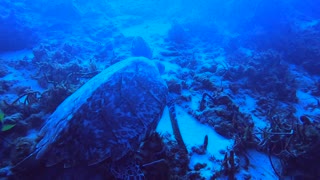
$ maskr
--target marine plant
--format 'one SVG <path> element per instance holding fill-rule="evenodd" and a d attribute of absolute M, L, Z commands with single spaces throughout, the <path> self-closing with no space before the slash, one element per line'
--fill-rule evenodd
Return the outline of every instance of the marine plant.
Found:
<path fill-rule="evenodd" d="M 208 142 L 208 135 L 205 135 L 204 141 L 203 144 L 202 144 L 199 146 L 194 146 L 190 149 L 192 149 L 192 154 L 193 152 L 200 155 L 201 155 L 205 154 L 207 150 Z"/>
<path fill-rule="evenodd" d="M 0 124 L 1 132 L 8 131 L 12 129 L 14 127 L 15 127 L 16 124 L 14 123 L 5 121 L 4 114 L 0 109 Z"/>
<path fill-rule="evenodd" d="M 226 152 L 224 158 L 221 163 L 221 167 L 220 170 L 215 171 L 211 178 L 209 179 L 215 179 L 223 177 L 225 177 L 229 180 L 233 180 L 235 179 L 235 175 L 239 169 L 239 164 L 236 158 L 235 158 L 236 156 L 234 150 L 229 150 L 229 152 Z"/>
<path fill-rule="evenodd" d="M 300 117 L 301 124 L 297 119 L 282 119 L 278 116 L 274 116 L 271 120 L 270 126 L 260 130 L 261 137 L 257 147 L 266 152 L 270 156 L 273 155 L 277 157 L 281 160 L 282 167 L 282 171 L 277 170 L 274 166 L 274 171 L 279 177 L 291 175 L 292 171 L 296 171 L 298 169 L 305 174 L 303 178 L 319 177 L 319 170 L 318 166 L 311 166 L 305 167 L 304 164 L 307 163 L 311 165 L 317 164 L 320 159 L 320 157 L 317 152 L 320 146 L 320 132 L 319 134 L 320 127 L 319 123 L 311 121 L 307 116 L 304 115 Z M 272 159 L 269 157 L 272 165 L 273 166 Z"/>

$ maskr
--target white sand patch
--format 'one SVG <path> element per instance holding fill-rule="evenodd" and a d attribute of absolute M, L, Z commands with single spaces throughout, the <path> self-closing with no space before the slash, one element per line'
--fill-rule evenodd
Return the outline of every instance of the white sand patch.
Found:
<path fill-rule="evenodd" d="M 319 81 L 319 77 L 315 76 L 311 76 L 300 67 L 295 65 L 289 65 L 290 71 L 290 72 L 295 79 L 295 81 L 298 87 L 297 88 L 302 91 L 307 92 L 311 90 L 311 89 L 315 87 L 316 82 Z"/>
<path fill-rule="evenodd" d="M 198 94 L 199 93 L 194 93 L 194 95 L 192 97 L 190 105 L 190 108 L 195 111 L 198 110 L 199 110 L 201 99 L 202 101 L 202 95 Z"/>
<path fill-rule="evenodd" d="M 298 90 L 296 93 L 297 97 L 299 101 L 299 105 L 301 105 L 306 111 L 308 107 L 309 106 L 317 106 L 317 99 L 308 93 Z"/>
<path fill-rule="evenodd" d="M 209 141 L 207 149 L 209 153 L 218 159 L 223 159 L 225 155 L 219 154 L 220 150 L 226 150 L 228 146 L 229 147 L 231 148 L 233 144 L 233 141 L 231 140 L 226 139 L 220 135 L 215 132 L 212 128 L 199 122 L 183 110 L 183 108 L 179 106 L 176 106 L 176 113 L 182 137 L 189 151 L 190 151 L 191 147 L 197 145 L 202 145 L 204 140 L 204 136 L 208 135 L 208 139 Z"/>
<path fill-rule="evenodd" d="M 26 70 L 17 70 L 13 68 L 9 67 L 8 69 L 9 73 L 0 80 L 2 80 L 6 81 L 10 84 L 10 88 L 9 91 L 7 91 L 5 95 L 1 96 L 0 100 L 6 100 L 8 104 L 9 103 L 13 102 L 22 92 L 17 92 L 20 88 L 27 89 L 34 91 L 42 92 L 45 90 L 41 87 L 40 87 L 37 81 L 37 80 L 31 78 L 31 77 L 28 71 Z M 25 99 L 25 97 L 20 100 L 20 101 L 24 101 Z"/>
<path fill-rule="evenodd" d="M 239 107 L 242 112 L 248 114 L 250 114 L 253 120 L 254 124 L 255 127 L 263 129 L 263 128 L 267 126 L 267 123 L 262 119 L 254 115 L 253 112 L 257 107 L 256 104 L 256 99 L 246 94 L 245 97 L 245 101 L 244 106 L 241 106 Z"/>
<path fill-rule="evenodd" d="M 214 61 L 218 63 L 225 64 L 226 58 L 225 60 L 225 56 L 219 56 L 215 58 Z"/>
<path fill-rule="evenodd" d="M 42 92 L 44 89 L 40 87 L 37 81 L 31 78 L 30 73 L 25 70 L 16 70 L 12 68 L 9 68 L 9 71 L 12 72 L 1 79 L 11 82 L 10 81 L 14 82 L 13 88 L 14 87 L 28 87 L 32 90 Z M 8 93 L 12 93 L 11 92 L 8 92 Z M 13 93 L 15 93 L 16 92 L 12 92 Z"/>
<path fill-rule="evenodd" d="M 244 91 L 240 91 L 240 95 L 235 96 L 234 101 L 237 105 L 242 113 L 249 114 L 250 114 L 254 123 L 254 125 L 256 128 L 260 128 L 262 129 L 268 125 L 269 124 L 265 122 L 265 118 L 263 117 L 256 117 L 258 116 L 254 115 L 254 111 L 257 109 L 256 100 L 255 98 L 249 95 Z"/>
<path fill-rule="evenodd" d="M 207 152 L 207 153 L 203 155 L 193 154 L 190 158 L 190 162 L 189 167 L 190 169 L 194 169 L 195 165 L 199 163 L 203 164 L 204 162 L 206 165 L 206 167 L 200 170 L 200 173 L 202 177 L 204 177 L 209 180 L 212 175 L 216 172 L 221 170 L 221 163 L 219 163 L 216 161 L 210 161 L 211 155 L 211 154 Z"/>
<path fill-rule="evenodd" d="M 8 74 L 2 78 L 0 79 L 13 83 L 12 87 L 30 87 L 31 90 L 38 91 L 42 92 L 44 90 L 38 84 L 36 80 L 32 79 L 29 71 L 27 70 L 17 70 L 12 67 L 8 67 Z M 29 59 L 33 57 L 33 54 L 31 50 L 19 50 L 21 51 L 16 51 L 4 53 L 0 54 L 0 60 L 11 61 L 18 61 L 27 58 Z M 15 96 L 16 92 L 11 92 L 7 92 L 7 94 L 11 94 L 11 93 Z"/>
<path fill-rule="evenodd" d="M 169 114 L 169 110 L 167 106 L 166 106 L 164 110 L 163 114 L 159 123 L 156 129 L 156 131 L 160 133 L 161 134 L 169 133 L 169 134 L 173 135 L 173 132 L 172 128 Z"/>
<path fill-rule="evenodd" d="M 166 74 L 170 72 L 179 72 L 177 71 L 182 70 L 182 67 L 178 66 L 180 65 L 175 64 L 165 61 L 161 61 L 161 62 L 165 67 L 165 72 Z"/>
<path fill-rule="evenodd" d="M 204 141 L 204 136 L 208 135 L 208 142 L 207 152 L 205 155 L 201 155 L 193 154 L 190 158 L 190 162 L 189 166 L 192 170 L 195 164 L 200 163 L 205 163 L 207 164 L 206 168 L 205 168 L 200 171 L 202 176 L 208 179 L 212 176 L 213 170 L 220 170 L 220 164 L 215 161 L 210 161 L 210 158 L 213 157 L 217 160 L 223 160 L 224 155 L 219 152 L 222 150 L 226 151 L 229 148 L 231 148 L 233 144 L 233 140 L 226 139 L 218 134 L 210 127 L 206 125 L 200 123 L 190 115 L 180 106 L 176 106 L 176 112 L 178 123 L 181 133 L 183 140 L 187 147 L 189 153 L 191 152 L 191 148 L 194 146 L 202 145 Z M 170 133 L 174 137 L 171 125 L 168 108 L 165 108 L 164 113 L 160 121 L 156 131 L 162 134 L 166 133 Z"/>
<path fill-rule="evenodd" d="M 254 52 L 255 51 L 247 48 L 241 47 L 239 48 L 240 52 L 244 53 L 246 56 L 251 57 L 253 56 Z"/>
<path fill-rule="evenodd" d="M 251 115 L 252 119 L 254 123 L 254 127 L 259 129 L 263 129 L 268 126 L 268 124 L 265 120 L 265 118 L 262 119 L 252 114 Z"/>
<path fill-rule="evenodd" d="M 172 24 L 159 22 L 153 21 L 155 22 L 149 21 L 142 24 L 137 25 L 122 29 L 121 32 L 127 37 L 131 37 L 140 36 L 148 42 L 152 42 L 154 36 L 165 36 L 170 28 Z"/>

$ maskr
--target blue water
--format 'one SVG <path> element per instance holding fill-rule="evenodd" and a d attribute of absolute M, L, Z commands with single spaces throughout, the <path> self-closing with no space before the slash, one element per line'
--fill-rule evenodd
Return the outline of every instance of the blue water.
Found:
<path fill-rule="evenodd" d="M 61 179 L 105 179 L 118 177 L 110 169 L 133 167 L 121 162 L 110 163 L 108 159 L 95 166 L 86 167 L 76 159 L 70 163 L 71 168 L 64 169 L 61 163 L 47 169 L 42 161 L 33 159 L 37 151 L 36 145 L 42 137 L 36 137 L 48 118 L 65 99 L 76 92 L 81 86 L 108 67 L 131 57 L 145 57 L 154 63 L 168 87 L 168 98 L 199 122 L 211 128 L 228 141 L 232 141 L 234 146 L 226 148 L 221 145 L 221 154 L 225 159 L 215 159 L 212 151 L 200 159 L 211 158 L 203 168 L 199 160 L 197 167 L 190 167 L 189 160 L 195 165 L 198 161 L 191 155 L 197 152 L 193 146 L 197 146 L 203 142 L 203 136 L 199 138 L 199 144 L 192 144 L 182 147 L 179 143 L 174 145 L 166 140 L 163 135 L 161 140 L 142 140 L 148 142 L 140 155 L 135 148 L 132 157 L 138 158 L 131 162 L 140 168 L 131 170 L 143 174 L 148 179 L 169 179 L 175 177 L 182 179 L 235 179 L 266 179 L 290 178 L 297 179 L 320 179 L 319 167 L 320 127 L 320 1 L 310 0 L 267 0 L 171 0 L 59 0 L 55 1 L 39 0 L 0 0 L 0 112 L 4 113 L 0 127 L 11 127 L 0 132 L 0 179 Z M 265 163 L 255 164 L 245 161 L 256 156 L 247 152 L 257 150 L 263 154 L 275 158 L 278 163 L 265 167 Z M 158 150 L 152 151 L 158 146 L 164 149 L 157 157 Z M 83 153 L 91 148 L 80 146 L 85 150 L 77 153 Z M 85 137 L 91 133 L 84 130 L 82 135 Z M 184 137 L 199 137 L 191 133 Z M 171 141 L 175 141 L 175 135 L 172 131 Z M 65 160 L 65 155 L 61 155 L 61 161 Z M 81 164 L 73 167 L 72 162 Z M 231 156 L 235 151 L 235 161 Z M 187 154 L 183 154 L 184 149 L 188 150 Z"/>

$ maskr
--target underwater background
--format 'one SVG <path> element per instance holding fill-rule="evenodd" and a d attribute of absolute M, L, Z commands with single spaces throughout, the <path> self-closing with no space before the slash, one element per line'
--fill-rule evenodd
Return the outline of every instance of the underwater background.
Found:
<path fill-rule="evenodd" d="M 78 0 L 0 0 L 0 179 L 187 179 L 320 179 L 320 5 L 320 1 L 310 0 L 197 0 L 94 0 L 90 1 Z M 121 138 L 111 133 L 123 126 L 122 119 L 115 118 L 117 113 L 128 115 L 131 126 Z M 110 141 L 115 150 L 106 158 L 101 158 L 105 151 L 99 142 Z M 108 107 L 115 104 L 124 108 L 114 112 Z M 117 99 L 118 95 L 103 93 L 111 89 L 116 94 L 121 94 L 121 100 Z M 146 106 L 147 112 L 131 108 L 137 104 L 140 108 Z M 141 77 L 131 72 L 144 72 L 149 75 Z M 134 62 L 140 63 L 151 62 L 145 66 L 138 65 L 133 68 Z M 122 142 L 136 145 L 131 147 L 120 145 Z M 93 149 L 100 155 L 93 160 Z M 104 109 L 113 116 L 104 117 Z M 143 121 L 139 127 L 140 121 L 132 121 L 137 117 Z M 47 153 L 41 157 L 44 145 Z M 98 128 L 106 124 L 108 129 Z M 121 82 L 112 84 L 116 79 Z"/>

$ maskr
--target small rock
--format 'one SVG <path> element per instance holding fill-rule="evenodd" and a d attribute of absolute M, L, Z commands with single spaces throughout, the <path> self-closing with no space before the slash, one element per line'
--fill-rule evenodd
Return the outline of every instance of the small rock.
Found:
<path fill-rule="evenodd" d="M 181 81 L 176 78 L 172 78 L 168 81 L 167 82 L 169 92 L 172 92 L 177 94 L 181 94 L 182 89 L 181 82 Z"/>
<path fill-rule="evenodd" d="M 198 163 L 194 166 L 194 170 L 198 171 L 206 167 L 208 165 L 205 163 Z"/>

